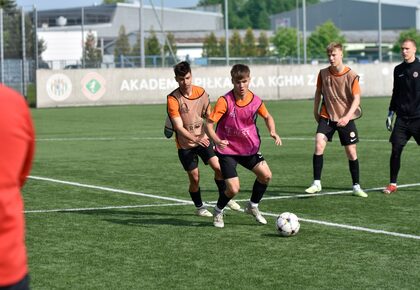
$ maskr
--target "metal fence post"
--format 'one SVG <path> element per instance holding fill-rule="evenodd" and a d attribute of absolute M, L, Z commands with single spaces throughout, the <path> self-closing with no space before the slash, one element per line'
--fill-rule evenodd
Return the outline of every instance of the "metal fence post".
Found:
<path fill-rule="evenodd" d="M 22 92 L 25 97 L 26 99 L 27 97 L 27 89 L 26 70 L 26 54 L 25 27 L 25 16 L 23 6 L 21 9 L 21 31 L 22 51 Z"/>
<path fill-rule="evenodd" d="M 3 10 L 4 9 L 0 8 L 0 63 L 1 61 L 0 68 L 0 83 L 4 83 L 4 45 L 3 26 Z"/>

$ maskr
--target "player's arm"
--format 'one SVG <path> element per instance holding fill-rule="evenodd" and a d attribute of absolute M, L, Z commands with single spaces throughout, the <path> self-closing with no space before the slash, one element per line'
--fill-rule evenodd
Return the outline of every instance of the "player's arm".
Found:
<path fill-rule="evenodd" d="M 168 97 L 167 105 L 168 107 L 168 113 L 173 125 L 173 128 L 177 133 L 179 135 L 198 145 L 200 145 L 206 147 L 209 145 L 209 140 L 205 137 L 195 136 L 188 131 L 184 126 L 181 116 L 179 114 L 179 106 L 178 102 L 175 98 L 171 97 Z"/>
<path fill-rule="evenodd" d="M 317 123 L 319 122 L 320 116 L 320 107 L 322 92 L 322 88 L 321 75 L 319 72 L 317 80 L 317 85 L 314 97 L 314 106 L 313 111 L 314 117 Z"/>
<path fill-rule="evenodd" d="M 343 127 L 347 125 L 354 115 L 354 114 L 359 107 L 360 105 L 360 90 L 359 81 L 357 77 L 352 84 L 352 88 L 353 100 L 350 107 L 345 115 L 337 121 L 337 126 Z"/>
<path fill-rule="evenodd" d="M 209 137 L 214 143 L 217 146 L 222 149 L 224 149 L 230 143 L 226 140 L 223 140 L 219 138 L 214 129 L 215 122 L 216 124 L 227 110 L 227 105 L 226 100 L 222 97 L 220 97 L 217 101 L 215 107 L 206 120 L 205 128 L 206 132 Z"/>
<path fill-rule="evenodd" d="M 271 116 L 263 103 L 260 107 L 258 111 L 258 113 L 264 120 L 267 128 L 271 137 L 274 139 L 275 143 L 277 146 L 282 145 L 282 141 L 279 135 L 277 134 L 276 129 L 275 122 L 272 116 Z"/>
<path fill-rule="evenodd" d="M 394 68 L 394 73 L 393 90 L 389 107 L 388 114 L 386 120 L 386 127 L 388 131 L 392 131 L 393 129 L 393 123 L 395 108 L 395 102 L 396 98 L 399 94 L 399 88 L 396 76 L 398 74 L 397 73 Z"/>

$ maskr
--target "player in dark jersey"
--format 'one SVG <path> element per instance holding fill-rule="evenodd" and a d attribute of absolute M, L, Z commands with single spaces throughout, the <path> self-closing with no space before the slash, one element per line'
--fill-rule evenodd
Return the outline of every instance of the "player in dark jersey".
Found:
<path fill-rule="evenodd" d="M 401 155 L 405 145 L 412 136 L 420 146 L 420 63 L 419 59 L 415 57 L 416 49 L 416 42 L 412 39 L 405 39 L 401 44 L 401 54 L 404 61 L 395 67 L 394 72 L 393 91 L 389 108 L 389 112 L 386 121 L 386 126 L 388 130 L 392 132 L 389 140 L 392 144 L 392 148 L 390 160 L 390 184 L 382 191 L 387 195 L 397 191 L 397 179 L 401 164 Z M 394 113 L 397 117 L 393 126 Z"/>

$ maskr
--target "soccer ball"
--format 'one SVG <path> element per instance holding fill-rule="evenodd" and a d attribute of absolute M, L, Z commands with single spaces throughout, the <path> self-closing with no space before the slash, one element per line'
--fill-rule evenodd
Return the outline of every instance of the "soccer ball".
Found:
<path fill-rule="evenodd" d="M 279 235 L 287 237 L 296 235 L 299 231 L 300 227 L 299 219 L 298 218 L 295 214 L 289 212 L 285 212 L 281 214 L 280 214 L 276 220 L 276 228 L 279 234 Z"/>

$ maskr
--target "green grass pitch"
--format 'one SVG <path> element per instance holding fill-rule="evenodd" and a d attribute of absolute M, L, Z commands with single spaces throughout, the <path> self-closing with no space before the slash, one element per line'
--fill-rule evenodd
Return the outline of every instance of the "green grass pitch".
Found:
<path fill-rule="evenodd" d="M 267 216 L 268 225 L 258 225 L 251 216 L 226 210 L 225 229 L 213 228 L 212 219 L 195 216 L 188 193 L 187 177 L 179 162 L 174 141 L 163 138 L 163 126 L 167 106 L 157 105 L 39 109 L 32 111 L 37 133 L 36 155 L 31 175 L 24 189 L 27 242 L 32 289 L 328 289 L 418 289 L 420 282 L 420 178 L 419 174 L 420 150 L 414 142 L 409 142 L 403 154 L 398 193 L 385 197 L 380 190 L 388 183 L 390 146 L 385 124 L 389 98 L 362 98 L 364 114 L 357 122 L 360 138 L 358 146 L 362 187 L 370 194 L 367 199 L 351 196 L 351 179 L 345 154 L 336 136 L 326 149 L 322 182 L 324 195 L 305 197 L 304 190 L 312 181 L 312 158 L 316 125 L 313 117 L 312 100 L 265 102 L 275 120 L 278 132 L 283 139 L 283 146 L 277 148 L 269 137 L 262 121 L 258 120 L 262 141 L 262 152 L 273 173 L 273 179 L 259 207 Z M 297 236 L 284 239 L 276 234 L 275 217 L 285 211 L 294 212 L 301 220 L 301 229 Z M 218 199 L 212 171 L 200 162 L 202 199 L 211 204 Z M 252 173 L 239 168 L 241 191 L 236 200 L 243 206 L 249 198 L 254 178 Z"/>

